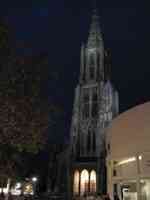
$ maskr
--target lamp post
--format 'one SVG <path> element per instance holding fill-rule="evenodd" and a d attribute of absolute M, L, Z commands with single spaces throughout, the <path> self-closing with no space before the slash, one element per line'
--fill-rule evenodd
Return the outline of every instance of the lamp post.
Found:
<path fill-rule="evenodd" d="M 33 188 L 33 194 L 36 194 L 36 187 L 38 179 L 37 177 L 32 177 L 31 180 L 32 180 Z"/>

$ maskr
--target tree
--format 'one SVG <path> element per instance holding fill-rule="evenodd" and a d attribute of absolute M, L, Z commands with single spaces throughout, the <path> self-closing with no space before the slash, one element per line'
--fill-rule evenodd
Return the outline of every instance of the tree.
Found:
<path fill-rule="evenodd" d="M 44 75 L 47 73 L 42 74 L 43 62 L 46 66 L 48 61 L 45 61 L 46 58 L 44 57 L 44 61 L 41 57 L 41 63 L 37 65 L 38 64 L 33 62 L 35 58 L 31 58 L 30 62 L 25 63 L 27 61 L 21 59 L 21 63 L 14 57 L 11 62 L 4 66 L 1 74 L 0 81 L 0 179 L 4 180 L 8 178 L 15 178 L 20 171 L 22 171 L 21 155 L 28 153 L 35 154 L 39 152 L 44 146 L 46 142 L 47 136 L 47 130 L 49 126 L 50 122 L 50 117 L 49 113 L 50 109 L 50 105 L 48 103 L 41 94 L 41 85 L 45 79 Z"/>

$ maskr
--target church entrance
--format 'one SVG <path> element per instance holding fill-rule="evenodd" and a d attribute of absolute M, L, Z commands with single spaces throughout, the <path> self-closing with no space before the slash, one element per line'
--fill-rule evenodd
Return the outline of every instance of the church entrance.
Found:
<path fill-rule="evenodd" d="M 81 196 L 94 195 L 96 192 L 96 171 L 94 170 L 89 171 L 85 169 L 81 171 L 77 170 L 74 172 L 73 187 L 73 195 L 76 196 Z"/>

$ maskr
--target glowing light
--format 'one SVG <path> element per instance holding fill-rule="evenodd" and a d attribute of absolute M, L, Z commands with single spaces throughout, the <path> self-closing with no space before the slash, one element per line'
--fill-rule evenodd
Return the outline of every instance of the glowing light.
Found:
<path fill-rule="evenodd" d="M 81 195 L 83 195 L 87 193 L 88 192 L 89 178 L 89 174 L 87 170 L 83 170 L 81 174 L 81 182 L 80 189 Z"/>
<path fill-rule="evenodd" d="M 31 183 L 27 183 L 25 186 L 24 190 L 24 194 L 29 194 L 33 195 L 33 185 Z"/>
<path fill-rule="evenodd" d="M 79 194 L 79 180 L 80 178 L 79 171 L 75 171 L 74 176 L 74 183 L 73 188 L 74 194 Z"/>
<path fill-rule="evenodd" d="M 136 157 L 134 157 L 120 161 L 117 165 L 121 165 L 125 164 L 136 161 Z"/>
<path fill-rule="evenodd" d="M 142 161 L 142 155 L 141 155 L 138 157 L 140 161 L 141 159 Z"/>
<path fill-rule="evenodd" d="M 2 188 L 4 189 L 0 188 L 0 193 L 2 193 L 2 189 L 4 194 L 8 194 L 8 189 L 6 188 Z"/>
<path fill-rule="evenodd" d="M 144 180 L 140 180 L 140 181 L 143 185 L 145 182 Z"/>
<path fill-rule="evenodd" d="M 96 173 L 93 169 L 90 174 L 90 191 L 91 193 L 95 193 L 96 191 Z"/>
<path fill-rule="evenodd" d="M 17 182 L 19 183 L 16 183 L 16 185 L 15 189 L 19 189 L 21 187 L 21 183 Z"/>
<path fill-rule="evenodd" d="M 38 178 L 37 180 L 37 177 L 33 177 L 32 180 L 33 182 L 37 182 Z"/>
<path fill-rule="evenodd" d="M 31 188 L 31 186 L 29 185 L 28 186 L 27 184 L 26 189 L 28 192 Z"/>
<path fill-rule="evenodd" d="M 88 194 L 89 192 L 93 194 L 97 193 L 96 192 L 96 171 L 94 170 L 92 170 L 89 174 L 88 170 L 85 169 L 81 171 L 81 176 L 80 173 L 77 169 L 74 173 L 73 187 L 73 191 L 74 195 L 79 195 L 79 192 L 81 196 Z"/>

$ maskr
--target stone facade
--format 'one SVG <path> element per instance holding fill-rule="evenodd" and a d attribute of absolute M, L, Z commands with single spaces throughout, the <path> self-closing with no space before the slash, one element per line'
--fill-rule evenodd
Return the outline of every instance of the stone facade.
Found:
<path fill-rule="evenodd" d="M 110 51 L 106 51 L 104 47 L 104 43 L 102 33 L 99 24 L 99 18 L 97 10 L 93 10 L 92 21 L 90 28 L 88 40 L 86 44 L 82 44 L 81 51 L 81 61 L 79 82 L 75 90 L 75 94 L 71 127 L 71 131 L 70 152 L 70 159 L 69 168 L 68 183 L 70 186 L 71 196 L 80 196 L 87 195 L 93 193 L 105 193 L 106 190 L 105 185 L 106 187 L 105 150 L 105 133 L 106 129 L 111 121 L 118 113 L 118 93 L 112 85 L 111 80 L 110 72 L 111 60 Z M 82 180 L 82 174 L 85 180 Z M 76 172 L 76 178 L 74 177 Z"/>
<path fill-rule="evenodd" d="M 64 199 L 81 199 L 85 196 L 94 196 L 98 193 L 104 194 L 106 191 L 106 171 L 105 160 L 106 156 L 105 143 L 105 137 L 106 129 L 111 121 L 118 113 L 119 102 L 118 93 L 113 86 L 111 82 L 111 54 L 109 50 L 105 50 L 104 45 L 103 36 L 99 24 L 99 17 L 96 9 L 93 12 L 88 39 L 87 43 L 81 45 L 81 64 L 80 69 L 79 82 L 75 90 L 70 136 L 70 145 L 61 153 L 57 154 L 55 162 L 49 162 L 53 164 L 50 171 L 49 178 L 50 179 L 48 188 L 49 194 L 55 196 L 60 194 L 65 196 Z"/>

